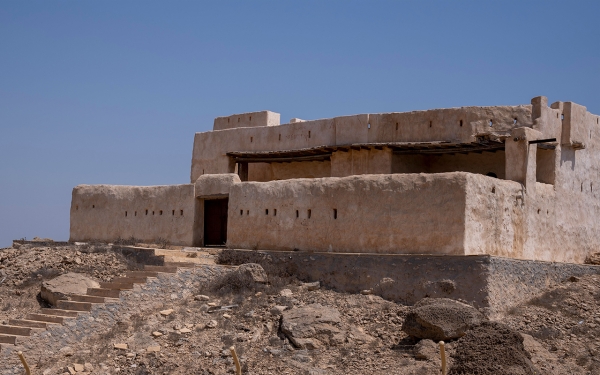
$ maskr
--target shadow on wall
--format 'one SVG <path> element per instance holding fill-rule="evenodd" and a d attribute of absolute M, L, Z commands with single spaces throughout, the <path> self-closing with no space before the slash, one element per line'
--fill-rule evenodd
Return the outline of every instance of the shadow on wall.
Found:
<path fill-rule="evenodd" d="M 561 153 L 561 159 L 560 163 L 561 167 L 565 163 L 571 162 L 571 170 L 575 170 L 576 158 L 576 150 L 572 148 L 568 147 L 566 148 L 562 148 Z"/>

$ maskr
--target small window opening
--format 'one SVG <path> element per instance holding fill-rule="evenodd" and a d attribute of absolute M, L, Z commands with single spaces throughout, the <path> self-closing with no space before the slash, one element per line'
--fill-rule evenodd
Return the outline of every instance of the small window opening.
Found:
<path fill-rule="evenodd" d="M 564 120 L 564 114 L 561 114 L 561 120 Z"/>
<path fill-rule="evenodd" d="M 145 215 L 148 215 L 148 211 L 146 208 L 145 213 Z"/>
<path fill-rule="evenodd" d="M 590 140 L 592 137 L 592 132 L 590 129 L 589 136 Z"/>
<path fill-rule="evenodd" d="M 274 216 L 278 215 L 277 214 L 277 209 L 274 209 Z"/>
<path fill-rule="evenodd" d="M 172 216 L 176 215 L 175 214 L 175 210 L 172 210 Z"/>
<path fill-rule="evenodd" d="M 493 121 L 491 118 L 489 121 L 489 126 L 492 127 L 493 125 Z"/>
<path fill-rule="evenodd" d="M 494 188 L 493 186 L 491 191 L 494 195 L 496 190 L 495 188 L 495 186 Z"/>
<path fill-rule="evenodd" d="M 593 192 L 593 184 L 594 183 L 590 182 L 590 191 Z"/>
<path fill-rule="evenodd" d="M 180 216 L 183 216 L 184 212 L 183 210 L 180 210 Z"/>
<path fill-rule="evenodd" d="M 371 128 L 371 124 L 369 123 L 368 122 L 367 128 L 370 129 Z"/>
<path fill-rule="evenodd" d="M 309 220 L 311 217 L 311 211 L 310 208 L 307 212 L 307 216 Z"/>
<path fill-rule="evenodd" d="M 337 209 L 333 209 L 333 213 L 334 219 L 337 219 L 337 214 L 338 216 Z"/>
<path fill-rule="evenodd" d="M 128 213 L 126 210 L 125 212 L 125 217 L 129 216 L 128 215 Z"/>
<path fill-rule="evenodd" d="M 202 173 L 203 174 L 205 174 L 205 170 L 203 168 Z"/>
<path fill-rule="evenodd" d="M 296 210 L 296 218 L 300 217 L 299 216 L 299 212 L 300 211 Z"/>
<path fill-rule="evenodd" d="M 429 122 L 429 126 L 431 129 L 432 125 L 432 121 Z"/>
<path fill-rule="evenodd" d="M 558 112 L 556 117 L 559 118 L 559 115 Z"/>
<path fill-rule="evenodd" d="M 152 215 L 155 215 L 155 211 L 152 211 Z"/>
<path fill-rule="evenodd" d="M 514 118 L 513 120 L 513 124 L 517 124 L 517 118 Z"/>
<path fill-rule="evenodd" d="M 400 124 L 396 123 L 396 130 L 398 130 L 399 125 Z"/>
<path fill-rule="evenodd" d="M 159 212 L 159 215 L 163 215 L 163 211 L 161 209 Z"/>
<path fill-rule="evenodd" d="M 253 137 L 250 137 L 250 141 L 253 142 Z"/>
<path fill-rule="evenodd" d="M 581 192 L 583 192 L 583 181 L 581 184 Z"/>
<path fill-rule="evenodd" d="M 279 134 L 279 141 L 281 141 L 281 134 Z"/>
<path fill-rule="evenodd" d="M 269 214 L 269 210 L 267 209 L 265 209 L 265 214 L 268 215 Z"/>
<path fill-rule="evenodd" d="M 78 210 L 78 205 L 76 205 L 76 210 Z"/>
<path fill-rule="evenodd" d="M 230 123 L 230 118 L 228 118 L 228 123 Z"/>
<path fill-rule="evenodd" d="M 538 208 L 537 213 L 540 214 L 541 210 L 539 209 Z"/>
<path fill-rule="evenodd" d="M 92 208 L 95 208 L 95 205 L 92 205 Z"/>
<path fill-rule="evenodd" d="M 137 216 L 137 211 L 135 211 L 134 214 L 134 216 Z"/>
<path fill-rule="evenodd" d="M 464 126 L 463 125 L 463 120 L 460 120 L 460 127 Z"/>
<path fill-rule="evenodd" d="M 308 138 L 311 138 L 311 131 L 308 131 Z"/>
<path fill-rule="evenodd" d="M 238 122 L 240 122 L 240 118 L 238 118 Z"/>
<path fill-rule="evenodd" d="M 246 213 L 246 215 L 249 215 L 249 210 L 247 210 Z"/>
<path fill-rule="evenodd" d="M 249 117 L 249 121 L 251 121 L 252 117 L 250 115 Z"/>
<path fill-rule="evenodd" d="M 240 215 L 243 216 L 243 210 L 240 210 Z"/>

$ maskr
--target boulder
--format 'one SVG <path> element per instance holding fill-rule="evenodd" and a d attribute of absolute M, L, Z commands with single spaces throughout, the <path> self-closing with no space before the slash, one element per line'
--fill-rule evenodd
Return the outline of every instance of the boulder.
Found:
<path fill-rule="evenodd" d="M 407 315 L 403 325 L 402 330 L 409 335 L 422 339 L 428 339 L 436 341 L 455 339 L 464 336 L 468 329 L 485 321 L 485 318 L 478 310 L 471 306 L 457 301 L 445 298 L 425 298 L 416 303 Z"/>
<path fill-rule="evenodd" d="M 41 298 L 56 307 L 58 300 L 69 300 L 69 295 L 85 295 L 88 288 L 99 288 L 101 284 L 83 274 L 73 273 L 68 273 L 43 282 L 41 288 Z"/>
<path fill-rule="evenodd" d="M 331 344 L 335 342 L 344 341 L 339 338 L 342 331 L 334 326 L 341 322 L 339 311 L 334 308 L 323 306 L 319 304 L 313 304 L 305 306 L 291 309 L 282 312 L 281 330 L 291 342 L 295 346 L 300 348 L 313 349 L 318 348 L 321 341 L 327 341 Z"/>
<path fill-rule="evenodd" d="M 242 278 L 255 283 L 260 283 L 264 284 L 268 282 L 268 277 L 265 271 L 261 265 L 254 263 L 241 264 L 236 271 L 240 276 Z"/>

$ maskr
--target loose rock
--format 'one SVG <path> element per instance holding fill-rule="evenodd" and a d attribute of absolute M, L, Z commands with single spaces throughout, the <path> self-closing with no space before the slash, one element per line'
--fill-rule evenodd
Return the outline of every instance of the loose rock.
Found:
<path fill-rule="evenodd" d="M 469 328 L 479 324 L 485 320 L 484 316 L 477 310 L 471 306 L 454 300 L 443 298 L 425 298 L 415 304 L 407 316 L 402 327 L 403 331 L 412 336 L 423 339 L 430 339 L 436 341 L 455 339 L 463 336 Z"/>

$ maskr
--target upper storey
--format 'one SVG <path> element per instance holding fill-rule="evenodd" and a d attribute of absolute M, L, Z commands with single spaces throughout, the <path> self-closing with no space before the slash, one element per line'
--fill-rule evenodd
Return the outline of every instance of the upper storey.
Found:
<path fill-rule="evenodd" d="M 279 125 L 279 114 L 267 111 L 215 118 L 214 131 L 195 134 L 191 173 L 192 183 L 202 174 L 239 173 L 240 154 L 252 163 L 257 163 L 250 156 L 268 152 L 278 152 L 285 156 L 294 155 L 292 162 L 308 161 L 311 155 L 324 155 L 321 161 L 334 160 L 336 151 L 351 147 L 363 152 L 367 149 L 380 150 L 387 147 L 394 154 L 407 148 L 438 147 L 424 144 L 433 143 L 445 148 L 483 146 L 503 147 L 504 141 L 515 128 L 525 127 L 538 130 L 545 139 L 555 139 L 559 142 L 585 146 L 583 135 L 588 131 L 578 124 L 590 123 L 582 119 L 589 115 L 584 107 L 568 102 L 556 102 L 549 108 L 546 97 L 536 97 L 528 105 L 483 107 L 466 107 L 397 113 L 363 114 L 307 121 L 297 120 L 291 123 Z M 364 173 L 380 173 L 377 169 L 363 168 Z M 289 158 L 281 158 L 270 162 L 290 162 Z M 337 176 L 334 169 L 328 175 Z"/>

